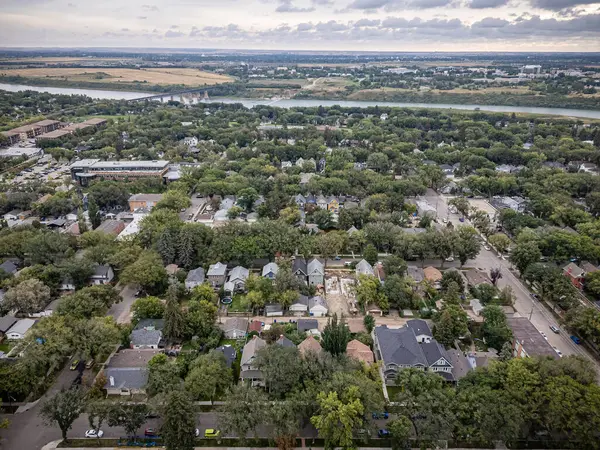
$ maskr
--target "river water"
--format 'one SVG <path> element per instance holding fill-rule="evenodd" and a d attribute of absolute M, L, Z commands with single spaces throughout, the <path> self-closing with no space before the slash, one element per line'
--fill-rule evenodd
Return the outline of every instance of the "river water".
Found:
<path fill-rule="evenodd" d="M 338 105 L 344 107 L 370 107 L 374 106 L 387 107 L 407 107 L 470 110 L 478 109 L 485 111 L 508 113 L 528 113 L 583 118 L 600 119 L 600 110 L 583 110 L 575 109 L 511 106 L 460 104 L 443 104 L 367 101 L 335 100 L 300 99 L 248 99 L 214 98 L 207 102 L 240 103 L 249 108 L 258 105 L 266 105 L 285 108 L 298 107 L 309 107 Z M 54 94 L 83 95 L 98 99 L 129 100 L 158 95 L 151 93 L 82 89 L 46 87 L 4 84 L 0 83 L 0 90 L 13 92 L 29 90 Z M 203 102 L 201 94 L 184 94 L 182 95 L 166 95 L 156 99 L 165 102 L 171 100 L 176 100 L 188 104 Z"/>

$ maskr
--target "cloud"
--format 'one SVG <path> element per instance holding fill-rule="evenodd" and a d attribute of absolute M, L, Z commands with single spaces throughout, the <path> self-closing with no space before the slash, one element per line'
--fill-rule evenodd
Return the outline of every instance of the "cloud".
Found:
<path fill-rule="evenodd" d="M 314 7 L 303 8 L 294 6 L 292 3 L 292 0 L 279 0 L 280 4 L 275 11 L 282 13 L 303 13 L 315 11 Z"/>
<path fill-rule="evenodd" d="M 185 33 L 180 32 L 176 31 L 168 30 L 164 35 L 165 38 L 176 38 L 185 36 Z"/>
<path fill-rule="evenodd" d="M 147 11 L 158 12 L 159 10 L 159 9 L 156 5 L 152 5 L 144 4 L 143 6 L 142 4 L 142 9 L 146 10 Z"/>
<path fill-rule="evenodd" d="M 373 27 L 381 25 L 381 21 L 377 19 L 373 20 L 365 19 L 361 19 L 357 21 L 354 24 L 355 27 Z"/>
<path fill-rule="evenodd" d="M 334 2 L 332 1 L 334 0 L 312 0 L 312 4 L 316 5 L 327 6 L 332 6 Z"/>
<path fill-rule="evenodd" d="M 472 0 L 466 5 L 470 8 L 475 9 L 496 8 L 508 4 L 509 0 Z"/>
<path fill-rule="evenodd" d="M 147 18 L 147 16 L 137 16 L 137 19 L 142 20 L 146 20 Z"/>
<path fill-rule="evenodd" d="M 311 23 L 301 23 L 297 25 L 296 29 L 300 32 L 312 30 L 314 27 L 315 26 Z"/>
<path fill-rule="evenodd" d="M 354 0 L 345 8 L 348 10 L 359 9 L 357 10 L 373 11 L 382 8 L 388 11 L 394 11 L 406 9 L 428 9 L 448 6 L 457 0 Z"/>
<path fill-rule="evenodd" d="M 506 20 L 498 18 L 487 17 L 472 24 L 471 27 L 474 28 L 498 28 L 503 27 L 510 24 L 510 22 Z"/>
<path fill-rule="evenodd" d="M 170 29 L 177 29 L 180 27 L 177 25 L 172 25 L 171 24 Z"/>
<path fill-rule="evenodd" d="M 77 7 L 76 5 L 72 3 L 68 3 L 67 6 L 70 8 L 77 8 Z"/>
<path fill-rule="evenodd" d="M 121 31 L 124 32 L 128 32 L 131 30 L 127 28 L 122 28 Z"/>
<path fill-rule="evenodd" d="M 554 11 L 559 11 L 565 9 L 586 5 L 599 3 L 599 0 L 531 0 L 531 5 L 538 9 L 542 9 Z"/>

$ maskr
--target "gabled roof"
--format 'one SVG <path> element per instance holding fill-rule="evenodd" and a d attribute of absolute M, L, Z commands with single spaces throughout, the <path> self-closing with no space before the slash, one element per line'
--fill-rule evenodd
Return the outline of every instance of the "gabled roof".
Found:
<path fill-rule="evenodd" d="M 4 316 L 0 318 L 0 332 L 2 333 L 6 333 L 17 321 L 16 317 L 10 316 Z"/>
<path fill-rule="evenodd" d="M 373 267 L 371 264 L 364 259 L 362 259 L 356 266 L 356 273 L 359 275 L 372 275 L 374 274 Z"/>
<path fill-rule="evenodd" d="M 375 327 L 375 333 L 379 346 L 382 358 L 385 364 L 407 365 L 411 366 L 418 365 L 427 366 L 427 360 L 420 345 L 417 341 L 414 331 L 409 327 L 405 327 L 397 329 L 390 329 L 385 325 Z"/>
<path fill-rule="evenodd" d="M 308 299 L 308 307 L 309 309 L 313 309 L 315 307 L 320 306 L 326 309 L 327 310 L 328 309 L 327 304 L 324 298 L 320 296 L 315 296 Z"/>
<path fill-rule="evenodd" d="M 278 273 L 278 269 L 279 269 L 277 264 L 273 262 L 272 262 L 265 265 L 262 270 L 262 275 L 263 277 L 269 274 L 269 273 L 273 273 L 274 276 Z"/>
<path fill-rule="evenodd" d="M 192 282 L 203 283 L 205 279 L 205 271 L 201 266 L 197 268 L 189 271 L 185 281 L 188 282 Z"/>
<path fill-rule="evenodd" d="M 581 277 L 585 275 L 585 272 L 573 262 L 568 263 L 563 269 L 563 271 L 573 277 L 577 278 Z"/>
<path fill-rule="evenodd" d="M 224 355 L 228 367 L 231 367 L 236 358 L 236 352 L 235 348 L 231 345 L 226 345 L 215 348 L 217 349 L 214 350 L 221 353 Z"/>
<path fill-rule="evenodd" d="M 274 304 L 269 304 L 265 306 L 265 312 L 268 313 L 276 313 L 283 312 L 283 308 L 282 308 L 281 304 L 277 303 L 272 303 Z"/>
<path fill-rule="evenodd" d="M 240 317 L 233 317 L 225 320 L 224 325 L 223 323 L 222 329 L 225 331 L 242 330 L 240 331 L 246 332 L 248 325 L 248 319 Z"/>
<path fill-rule="evenodd" d="M 349 357 L 362 361 L 368 364 L 374 363 L 374 356 L 370 348 L 366 345 L 356 339 L 349 342 L 347 346 L 346 352 Z"/>
<path fill-rule="evenodd" d="M 465 276 L 469 285 L 476 286 L 483 284 L 493 284 L 489 278 L 486 273 L 475 269 L 472 269 L 465 272 Z"/>
<path fill-rule="evenodd" d="M 107 381 L 104 387 L 106 389 L 119 389 L 123 388 L 130 389 L 141 389 L 145 387 L 148 381 L 149 372 L 147 368 L 134 367 L 128 368 L 108 368 L 104 370 L 104 373 Z"/>
<path fill-rule="evenodd" d="M 162 331 L 155 329 L 136 329 L 131 332 L 130 338 L 131 344 L 135 346 L 146 345 L 158 345 L 158 344 L 162 338 Z"/>
<path fill-rule="evenodd" d="M 1 264 L 0 265 L 0 269 L 4 271 L 5 273 L 9 274 L 13 274 L 19 269 L 13 261 L 6 261 Z"/>
<path fill-rule="evenodd" d="M 347 234 L 350 235 L 351 235 L 359 230 L 355 227 L 353 226 L 347 230 Z"/>
<path fill-rule="evenodd" d="M 255 320 L 251 321 L 248 327 L 248 332 L 257 331 L 255 332 L 260 332 L 262 328 L 262 322 L 258 320 Z"/>
<path fill-rule="evenodd" d="M 164 327 L 164 319 L 141 319 L 136 325 L 134 329 L 138 330 L 139 329 L 151 329 L 162 330 Z"/>
<path fill-rule="evenodd" d="M 284 347 L 288 348 L 295 347 L 295 344 L 289 339 L 285 336 L 284 335 L 280 335 L 280 336 L 275 343 Z"/>
<path fill-rule="evenodd" d="M 258 350 L 267 346 L 265 341 L 257 336 L 253 336 L 251 340 L 249 340 L 244 347 L 243 350 L 240 364 L 243 365 L 250 363 L 255 356 Z"/>
<path fill-rule="evenodd" d="M 410 328 L 414 331 L 416 337 L 417 336 L 422 335 L 426 335 L 430 337 L 433 337 L 432 331 L 426 321 L 421 319 L 413 319 L 407 321 L 406 326 Z"/>
<path fill-rule="evenodd" d="M 313 258 L 307 265 L 307 274 L 311 274 L 316 272 L 316 273 L 325 275 L 324 274 L 324 267 L 323 263 L 316 258 Z"/>
<path fill-rule="evenodd" d="M 92 277 L 97 278 L 107 278 L 109 274 L 110 269 L 111 269 L 109 265 L 96 265 L 94 268 L 94 272 L 92 276 Z"/>
<path fill-rule="evenodd" d="M 315 319 L 298 319 L 297 324 L 297 328 L 299 332 L 302 332 L 307 331 L 313 329 L 318 329 L 318 321 Z"/>
<path fill-rule="evenodd" d="M 224 276 L 226 273 L 227 267 L 226 265 L 219 262 L 209 266 L 209 269 L 206 275 L 209 276 Z"/>
<path fill-rule="evenodd" d="M 292 269 L 293 273 L 300 271 L 305 275 L 307 274 L 307 265 L 305 259 L 301 258 L 297 258 L 293 260 Z"/>
<path fill-rule="evenodd" d="M 298 349 L 301 355 L 305 355 L 309 352 L 313 352 L 318 354 L 322 352 L 322 348 L 318 341 L 312 336 L 309 336 L 303 341 L 298 345 Z"/>
<path fill-rule="evenodd" d="M 407 269 L 407 275 L 412 278 L 418 283 L 422 281 L 423 281 L 424 277 L 425 277 L 423 269 L 419 267 L 412 266 L 408 266 Z"/>
<path fill-rule="evenodd" d="M 245 280 L 248 278 L 249 274 L 249 270 L 241 266 L 236 266 L 230 271 L 229 276 L 229 281 L 238 280 Z"/>
<path fill-rule="evenodd" d="M 425 342 L 420 344 L 429 366 L 433 365 L 442 358 L 449 362 L 449 359 L 444 348 L 437 341 L 433 340 L 430 342 Z"/>
<path fill-rule="evenodd" d="M 299 194 L 298 194 L 294 197 L 294 201 L 297 203 L 306 203 L 306 199 L 303 195 Z"/>
<path fill-rule="evenodd" d="M 10 333 L 18 333 L 22 335 L 23 335 L 34 325 L 36 321 L 32 319 L 26 318 L 24 319 L 18 320 L 11 328 L 7 330 L 7 334 Z"/>

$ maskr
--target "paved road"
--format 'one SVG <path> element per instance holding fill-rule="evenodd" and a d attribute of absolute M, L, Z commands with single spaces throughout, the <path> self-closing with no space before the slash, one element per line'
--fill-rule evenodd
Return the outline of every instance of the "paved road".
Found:
<path fill-rule="evenodd" d="M 137 298 L 135 295 L 138 289 L 133 285 L 127 285 L 121 290 L 120 294 L 122 298 L 121 302 L 113 304 L 109 310 L 108 315 L 113 317 L 117 323 L 129 323 L 131 320 L 131 315 L 130 310 L 133 303 Z"/>

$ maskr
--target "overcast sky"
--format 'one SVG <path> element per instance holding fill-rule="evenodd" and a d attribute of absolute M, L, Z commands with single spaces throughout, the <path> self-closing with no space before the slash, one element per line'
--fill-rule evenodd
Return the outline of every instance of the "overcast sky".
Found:
<path fill-rule="evenodd" d="M 315 0 L 0 0 L 0 46 L 28 46 L 41 47 L 78 46 L 201 48 L 417 51 L 600 51 L 600 0 Z"/>

